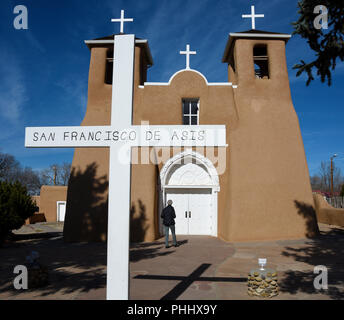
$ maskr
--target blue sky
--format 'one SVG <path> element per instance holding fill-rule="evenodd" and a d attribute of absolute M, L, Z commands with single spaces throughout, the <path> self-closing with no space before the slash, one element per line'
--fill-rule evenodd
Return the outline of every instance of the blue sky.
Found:
<path fill-rule="evenodd" d="M 297 1 L 283 0 L 258 1 L 234 0 L 127 0 L 123 1 L 97 0 L 2 0 L 0 4 L 0 34 L 1 38 L 0 63 L 0 151 L 12 154 L 24 165 L 40 170 L 54 163 L 72 162 L 73 149 L 24 149 L 24 127 L 32 126 L 80 125 L 86 109 L 88 72 L 90 53 L 83 41 L 119 32 L 119 23 L 111 23 L 111 18 L 119 18 L 121 9 L 125 10 L 126 17 L 134 18 L 134 22 L 125 24 L 125 33 L 132 33 L 141 38 L 148 39 L 155 66 L 149 69 L 148 81 L 167 82 L 172 74 L 185 67 L 185 56 L 178 55 L 180 50 L 184 50 L 188 42 L 198 54 L 191 57 L 191 68 L 201 71 L 210 82 L 227 82 L 227 66 L 220 62 L 229 33 L 252 29 L 250 19 L 242 19 L 240 15 L 250 13 L 250 6 L 255 5 L 256 13 L 264 13 L 265 17 L 256 20 L 256 29 L 286 33 L 292 33 L 291 21 L 297 21 Z M 339 63 L 333 75 L 333 85 L 329 87 L 317 80 L 306 87 L 304 78 L 297 78 L 292 66 L 302 58 L 309 62 L 313 55 L 305 41 L 296 35 L 288 42 L 286 51 L 291 89 L 294 105 L 299 118 L 310 174 L 317 173 L 321 161 L 328 160 L 333 153 L 339 154 L 336 164 L 344 171 L 343 119 L 344 113 L 342 98 L 344 81 L 344 63 Z M 13 26 L 15 5 L 25 5 L 28 10 L 28 30 L 16 30 Z"/>

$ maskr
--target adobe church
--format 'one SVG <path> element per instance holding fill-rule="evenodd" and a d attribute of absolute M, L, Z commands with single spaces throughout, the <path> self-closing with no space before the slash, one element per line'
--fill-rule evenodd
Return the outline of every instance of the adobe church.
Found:
<path fill-rule="evenodd" d="M 115 215 L 130 214 L 130 241 L 152 241 L 161 237 L 163 231 L 160 213 L 168 200 L 172 200 L 176 213 L 176 233 L 181 240 L 182 235 L 205 235 L 217 237 L 226 241 L 254 241 L 311 237 L 317 234 L 317 226 L 307 164 L 297 115 L 292 104 L 284 49 L 291 35 L 257 30 L 253 28 L 248 31 L 229 34 L 222 59 L 223 64 L 228 70 L 228 82 L 210 83 L 203 74 L 190 68 L 191 51 L 189 46 L 182 53 L 186 55 L 186 68 L 175 72 L 171 70 L 171 77 L 164 82 L 147 82 L 147 74 L 153 65 L 153 60 L 147 40 L 135 38 L 132 124 L 169 125 L 182 125 L 190 127 L 200 125 L 225 125 L 227 146 L 209 147 L 134 147 L 132 151 L 131 178 L 131 212 L 114 212 Z M 97 148 L 76 148 L 68 187 L 64 234 L 65 241 L 107 241 L 109 148 Z M 107 37 L 85 41 L 90 51 L 87 110 L 81 126 L 110 126 L 113 72 L 113 55 L 114 35 Z"/>

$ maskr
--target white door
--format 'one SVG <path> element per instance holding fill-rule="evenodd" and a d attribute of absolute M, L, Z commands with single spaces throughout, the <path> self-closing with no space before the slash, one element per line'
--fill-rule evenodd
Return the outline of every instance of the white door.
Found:
<path fill-rule="evenodd" d="M 66 208 L 66 202 L 64 201 L 57 201 L 57 221 L 64 221 Z"/>
<path fill-rule="evenodd" d="M 166 193 L 166 202 L 171 199 L 173 202 L 172 206 L 174 207 L 176 214 L 175 224 L 176 234 L 203 235 L 212 235 L 212 189 L 205 188 L 199 189 L 187 188 L 181 188 L 179 189 L 168 189 Z"/>
<path fill-rule="evenodd" d="M 189 212 L 188 216 L 189 220 L 188 224 L 189 226 L 189 234 L 194 235 L 208 235 L 212 234 L 212 204 L 211 202 L 212 198 L 211 189 L 192 189 L 189 195 Z"/>

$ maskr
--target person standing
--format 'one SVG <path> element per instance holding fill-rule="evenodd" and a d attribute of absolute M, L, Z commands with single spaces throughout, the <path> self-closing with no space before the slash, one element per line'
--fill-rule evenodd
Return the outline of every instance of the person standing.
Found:
<path fill-rule="evenodd" d="M 167 204 L 168 204 L 162 211 L 161 216 L 165 230 L 165 247 L 169 249 L 169 230 L 171 230 L 173 241 L 173 243 L 174 247 L 178 247 L 178 244 L 176 240 L 175 229 L 175 222 L 174 220 L 176 217 L 175 211 L 172 205 L 172 200 L 168 200 Z"/>

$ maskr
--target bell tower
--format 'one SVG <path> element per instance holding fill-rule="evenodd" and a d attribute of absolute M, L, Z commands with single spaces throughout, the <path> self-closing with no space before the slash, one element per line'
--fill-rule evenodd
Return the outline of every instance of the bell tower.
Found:
<path fill-rule="evenodd" d="M 222 61 L 228 64 L 228 80 L 238 87 L 234 90 L 234 99 L 238 122 L 232 129 L 229 135 L 230 160 L 228 164 L 231 189 L 230 200 L 227 207 L 229 228 L 229 241 L 249 240 L 246 235 L 252 235 L 252 240 L 267 239 L 288 239 L 312 236 L 318 233 L 308 169 L 298 118 L 293 105 L 289 84 L 285 52 L 285 46 L 291 35 L 262 31 L 252 29 L 244 32 L 230 33 Z"/>
<path fill-rule="evenodd" d="M 228 71 L 229 81 L 242 86 L 254 86 L 260 89 L 265 88 L 271 89 L 282 82 L 289 90 L 289 84 L 285 53 L 285 45 L 292 35 L 254 30 L 253 29 L 248 31 L 235 33 L 230 33 L 229 37 L 223 57 L 222 62 L 228 63 Z"/>
<path fill-rule="evenodd" d="M 109 162 L 109 148 L 75 148 L 70 179 L 68 184 L 66 214 L 64 226 L 64 241 L 105 241 L 107 237 L 108 178 Z M 88 84 L 88 97 L 86 113 L 82 122 L 82 126 L 110 125 L 113 75 L 113 58 L 114 34 L 105 37 L 84 41 L 90 51 L 90 60 Z M 151 54 L 147 40 L 135 38 L 134 75 L 134 93 L 137 88 L 146 81 L 147 70 L 153 63 Z"/>

